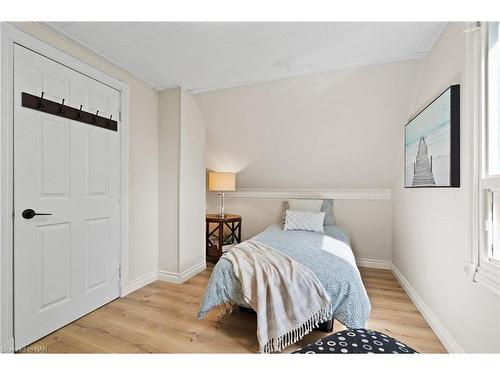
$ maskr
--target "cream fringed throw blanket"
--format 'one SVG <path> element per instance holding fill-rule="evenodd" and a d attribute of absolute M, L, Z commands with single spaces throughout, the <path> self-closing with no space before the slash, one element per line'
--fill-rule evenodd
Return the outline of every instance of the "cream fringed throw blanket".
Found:
<path fill-rule="evenodd" d="M 330 319 L 331 309 L 331 301 L 320 282 L 311 270 L 282 253 L 261 243 L 249 240 L 235 246 L 222 256 L 232 263 L 236 275 L 241 283 L 245 301 L 257 312 L 257 335 L 261 352 L 268 353 L 281 350 L 299 340 L 322 322 Z"/>

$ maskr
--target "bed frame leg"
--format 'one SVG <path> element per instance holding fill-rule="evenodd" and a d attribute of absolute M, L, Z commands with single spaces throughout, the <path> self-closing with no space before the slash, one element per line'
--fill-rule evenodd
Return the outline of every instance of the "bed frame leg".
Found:
<path fill-rule="evenodd" d="M 256 315 L 256 312 L 251 308 L 244 307 L 242 306 L 238 306 L 239 310 L 243 312 L 251 314 Z"/>
<path fill-rule="evenodd" d="M 334 321 L 332 318 L 331 320 L 321 323 L 320 322 L 318 328 L 316 328 L 316 330 L 322 332 L 329 333 L 333 332 L 333 327 Z"/>

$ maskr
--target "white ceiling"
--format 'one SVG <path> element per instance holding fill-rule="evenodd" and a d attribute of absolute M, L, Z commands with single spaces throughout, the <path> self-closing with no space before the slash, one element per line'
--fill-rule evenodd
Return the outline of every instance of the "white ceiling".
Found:
<path fill-rule="evenodd" d="M 209 22 L 204 23 L 186 22 L 53 22 L 48 24 L 50 28 L 84 45 L 131 72 L 157 89 L 167 89 L 180 86 L 195 92 L 200 92 L 316 73 L 402 60 L 421 58 L 429 51 L 444 28 L 445 23 L 433 22 L 401 23 L 377 22 L 333 23 L 301 22 L 233 22 L 229 23 Z"/>

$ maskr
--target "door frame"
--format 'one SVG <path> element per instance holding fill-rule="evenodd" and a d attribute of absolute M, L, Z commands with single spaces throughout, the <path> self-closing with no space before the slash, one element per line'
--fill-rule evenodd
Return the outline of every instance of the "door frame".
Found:
<path fill-rule="evenodd" d="M 0 352 L 14 352 L 14 281 L 13 272 L 14 252 L 13 233 L 14 229 L 13 216 L 14 180 L 13 151 L 14 99 L 13 95 L 14 85 L 14 45 L 18 44 L 111 87 L 120 92 L 120 110 L 121 114 L 120 125 L 122 129 L 120 133 L 120 160 L 121 164 L 120 183 L 120 281 L 120 296 L 126 294 L 125 287 L 128 276 L 128 253 L 129 243 L 128 238 L 129 206 L 128 183 L 129 137 L 129 87 L 127 83 L 120 81 L 97 69 L 45 43 L 7 23 L 3 22 L 0 25 L 0 251 Z"/>

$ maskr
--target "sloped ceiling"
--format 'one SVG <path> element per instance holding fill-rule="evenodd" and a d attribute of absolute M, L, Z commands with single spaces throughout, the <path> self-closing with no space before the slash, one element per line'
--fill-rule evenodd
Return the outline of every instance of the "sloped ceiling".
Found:
<path fill-rule="evenodd" d="M 209 22 L 204 23 L 192 22 L 55 22 L 45 24 L 57 32 L 78 42 L 131 72 L 157 89 L 167 89 L 181 86 L 194 92 L 200 92 L 316 73 L 402 60 L 422 58 L 429 51 L 444 28 L 446 23 L 432 22 L 395 23 L 389 22 L 357 22 L 353 23 L 339 22 L 326 23 L 282 22 L 231 22 L 227 23 Z"/>

